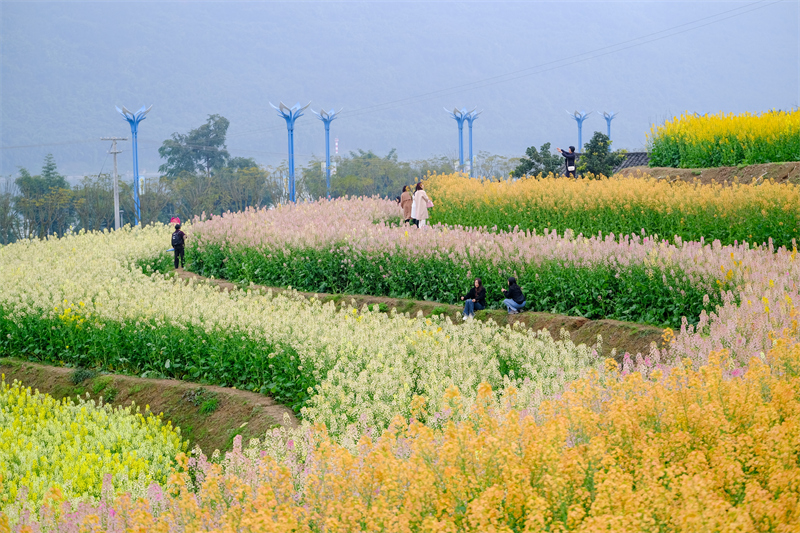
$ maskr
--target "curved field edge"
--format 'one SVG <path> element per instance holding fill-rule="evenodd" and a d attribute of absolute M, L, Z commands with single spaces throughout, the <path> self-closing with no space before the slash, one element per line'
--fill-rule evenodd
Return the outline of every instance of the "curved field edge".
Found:
<path fill-rule="evenodd" d="M 493 264 L 489 258 L 474 258 L 469 262 L 438 257 L 422 257 L 386 251 L 351 255 L 346 244 L 334 244 L 329 247 L 290 247 L 264 250 L 217 243 L 203 243 L 202 247 L 191 243 L 187 249 L 187 268 L 199 274 L 244 283 L 295 288 L 302 291 L 370 295 L 436 301 L 444 305 L 457 303 L 476 277 L 480 277 L 487 288 L 487 303 L 490 309 L 502 308 L 503 295 L 500 291 L 509 276 L 515 276 L 527 299 L 526 310 L 583 317 L 596 320 L 605 319 L 645 323 L 679 329 L 685 316 L 690 324 L 696 324 L 703 312 L 709 312 L 722 301 L 720 294 L 708 288 L 709 279 L 694 283 L 686 278 L 691 276 L 676 264 L 670 267 L 641 264 L 615 265 L 606 264 L 578 265 L 554 258 L 545 260 L 538 264 L 503 261 Z"/>
<path fill-rule="evenodd" d="M 79 396 L 103 401 L 114 406 L 127 406 L 133 403 L 143 408 L 148 405 L 152 413 L 162 413 L 163 419 L 180 428 L 182 439 L 189 441 L 189 450 L 197 446 L 210 455 L 214 450 L 227 451 L 231 449 L 234 438 L 240 434 L 246 443 L 251 438 L 261 438 L 269 430 L 279 425 L 296 428 L 298 421 L 292 410 L 277 403 L 267 396 L 247 391 L 177 380 L 140 378 L 126 375 L 95 372 L 81 369 L 40 364 L 13 357 L 0 358 L 0 374 L 4 374 L 7 384 L 17 380 L 24 386 L 48 394 L 58 400 Z"/>
<path fill-rule="evenodd" d="M 565 333 L 575 345 L 583 344 L 595 348 L 601 348 L 601 355 L 614 358 L 618 363 L 623 361 L 624 355 L 649 354 L 654 343 L 658 345 L 663 339 L 664 330 L 653 325 L 613 320 L 592 320 L 582 317 L 527 311 L 511 316 L 505 310 L 489 309 L 475 312 L 475 320 L 492 321 L 500 326 L 519 324 L 534 331 L 547 330 L 554 339 L 562 338 Z M 437 302 L 354 294 L 336 294 L 303 292 L 285 288 L 254 285 L 247 288 L 278 293 L 286 292 L 317 299 L 323 303 L 332 302 L 361 309 L 366 305 L 371 309 L 388 313 L 395 309 L 397 313 L 415 316 L 421 312 L 423 317 L 440 316 L 449 317 L 456 325 L 461 319 L 464 306 L 444 304 Z M 174 273 L 178 278 L 204 280 L 228 291 L 240 289 L 241 285 L 223 279 L 207 278 L 193 272 L 180 269 Z M 598 346 L 598 335 L 602 340 L 602 345 Z"/>

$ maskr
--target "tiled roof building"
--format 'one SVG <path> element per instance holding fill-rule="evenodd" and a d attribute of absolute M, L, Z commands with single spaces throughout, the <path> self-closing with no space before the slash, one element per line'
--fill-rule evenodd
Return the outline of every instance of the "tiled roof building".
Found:
<path fill-rule="evenodd" d="M 628 152 L 624 160 L 619 165 L 614 168 L 614 173 L 618 172 L 623 169 L 631 167 L 644 166 L 649 166 L 649 152 Z"/>

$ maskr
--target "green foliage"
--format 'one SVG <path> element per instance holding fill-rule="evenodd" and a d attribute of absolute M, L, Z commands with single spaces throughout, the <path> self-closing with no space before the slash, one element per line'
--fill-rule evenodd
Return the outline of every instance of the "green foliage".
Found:
<path fill-rule="evenodd" d="M 349 156 L 336 158 L 331 164 L 336 173 L 331 175 L 331 198 L 337 198 L 348 196 L 371 196 L 376 195 L 388 198 L 394 198 L 400 195 L 404 185 L 411 185 L 430 172 L 452 171 L 452 167 L 446 158 L 435 158 L 427 160 L 411 162 L 399 161 L 396 153 L 393 148 L 387 155 L 382 157 L 370 151 L 359 150 L 350 152 Z M 325 198 L 327 193 L 324 161 L 312 160 L 302 171 L 302 186 L 311 199 Z"/>
<path fill-rule="evenodd" d="M 175 177 L 185 172 L 191 174 L 197 172 L 205 173 L 207 177 L 211 175 L 212 170 L 217 170 L 224 167 L 230 156 L 225 147 L 227 129 L 230 124 L 228 120 L 220 115 L 214 114 L 208 116 L 206 123 L 186 134 L 173 133 L 171 139 L 166 140 L 158 150 L 160 156 L 168 161 L 159 167 L 159 171 L 169 177 Z"/>
<path fill-rule="evenodd" d="M 524 176 L 544 174 L 558 174 L 563 165 L 563 161 L 562 157 L 551 152 L 551 145 L 549 142 L 542 145 L 539 150 L 532 146 L 526 149 L 526 157 L 519 159 L 520 163 L 512 172 L 512 176 L 519 178 Z"/>
<path fill-rule="evenodd" d="M 144 274 L 149 275 L 156 272 L 163 274 L 171 273 L 174 269 L 174 256 L 169 252 L 165 251 L 153 257 L 136 260 L 135 264 Z"/>
<path fill-rule="evenodd" d="M 204 415 L 208 415 L 214 412 L 219 407 L 219 400 L 216 394 L 202 387 L 195 390 L 187 392 L 184 396 L 184 398 L 194 405 L 199 407 L 199 412 Z"/>
<path fill-rule="evenodd" d="M 18 227 L 18 233 L 17 238 L 42 237 L 53 234 L 63 234 L 72 220 L 73 193 L 65 178 L 58 173 L 52 154 L 48 154 L 45 158 L 41 175 L 33 176 L 24 168 L 19 169 L 20 176 L 15 180 L 15 184 L 21 194 L 14 199 L 15 209 L 22 219 L 21 223 Z"/>
<path fill-rule="evenodd" d="M 119 323 L 110 321 L 89 326 L 31 315 L 19 318 L 0 306 L 0 353 L 16 353 L 25 358 L 59 366 L 68 365 L 103 368 L 113 367 L 114 371 L 136 375 L 149 374 L 177 379 L 259 391 L 288 406 L 298 413 L 309 397 L 308 389 L 317 384 L 312 374 L 298 370 L 296 350 L 289 345 L 257 343 L 240 331 L 207 331 L 203 325 L 178 326 L 166 325 L 153 319 L 139 323 Z"/>
<path fill-rule="evenodd" d="M 596 131 L 589 142 L 584 145 L 584 149 L 580 156 L 577 169 L 581 175 L 590 174 L 594 176 L 611 176 L 613 173 L 613 169 L 625 159 L 624 151 L 611 152 L 611 141 L 607 135 Z"/>
<path fill-rule="evenodd" d="M 599 319 L 607 318 L 680 327 L 683 315 L 692 323 L 697 323 L 702 310 L 710 311 L 721 301 L 719 295 L 711 295 L 710 304 L 702 305 L 704 292 L 689 284 L 682 272 L 675 268 L 666 272 L 634 265 L 621 272 L 606 266 L 578 267 L 558 260 L 535 265 L 522 265 L 515 261 L 474 260 L 467 264 L 452 261 L 446 255 L 425 259 L 399 253 L 374 255 L 366 253 L 355 255 L 344 252 L 342 247 L 327 249 L 304 248 L 261 251 L 250 249 L 234 249 L 205 243 L 202 250 L 190 243 L 187 248 L 187 258 L 199 274 L 234 281 L 280 287 L 290 286 L 306 292 L 364 294 L 456 304 L 477 275 L 482 278 L 487 290 L 487 305 L 498 309 L 504 296 L 499 289 L 506 286 L 508 277 L 515 274 L 527 297 L 526 309 Z M 349 263 L 347 270 L 340 267 L 346 259 Z"/>
<path fill-rule="evenodd" d="M 107 227 L 114 227 L 114 207 L 113 186 L 110 175 L 104 174 L 98 176 L 84 177 L 78 185 L 73 188 L 73 205 L 78 224 L 82 228 L 87 230 L 100 230 Z"/>
<path fill-rule="evenodd" d="M 73 384 L 77 385 L 81 384 L 85 380 L 93 379 L 97 374 L 94 370 L 78 367 L 72 373 L 70 377 Z"/>
<path fill-rule="evenodd" d="M 200 407 L 200 413 L 204 415 L 208 415 L 212 413 L 217 409 L 219 404 L 219 400 L 217 397 L 213 397 L 203 402 L 203 403 Z"/>

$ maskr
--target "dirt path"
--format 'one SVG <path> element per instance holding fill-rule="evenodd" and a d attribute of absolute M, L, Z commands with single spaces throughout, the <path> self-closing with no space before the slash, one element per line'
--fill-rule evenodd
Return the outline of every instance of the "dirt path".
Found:
<path fill-rule="evenodd" d="M 611 320 L 590 320 L 586 318 L 535 312 L 526 312 L 516 315 L 509 315 L 503 310 L 476 311 L 476 320 L 493 320 L 500 325 L 519 323 L 536 330 L 547 329 L 554 338 L 559 339 L 562 329 L 568 332 L 572 341 L 578 344 L 596 345 L 598 334 L 603 338 L 602 353 L 610 356 L 612 349 L 616 350 L 616 359 L 621 361 L 625 352 L 633 354 L 649 354 L 651 343 L 659 344 L 664 330 L 655 326 Z M 256 286 L 259 290 L 271 290 L 275 293 L 292 292 L 309 298 L 314 297 L 325 303 L 329 301 L 344 305 L 353 304 L 357 307 L 378 305 L 380 310 L 387 311 L 391 309 L 414 316 L 420 311 L 426 316 L 443 314 L 448 316 L 456 323 L 460 323 L 463 306 L 442 304 L 437 302 L 421 301 L 364 295 L 312 293 L 293 291 L 281 288 Z M 239 289 L 238 285 L 225 280 L 206 278 L 194 273 L 180 269 L 176 272 L 179 278 L 202 280 L 212 283 L 227 291 Z"/>
<path fill-rule="evenodd" d="M 624 176 L 636 177 L 646 174 L 659 179 L 681 180 L 690 182 L 696 180 L 704 184 L 709 184 L 713 181 L 717 183 L 730 183 L 737 179 L 739 183 L 745 184 L 754 182 L 759 183 L 766 180 L 773 180 L 779 183 L 800 183 L 800 162 L 788 162 L 786 163 L 772 163 L 753 165 L 741 167 L 721 167 L 701 169 L 685 169 L 665 167 L 632 167 L 621 170 L 620 174 Z"/>
<path fill-rule="evenodd" d="M 133 402 L 143 410 L 148 405 L 152 413 L 160 413 L 175 426 L 180 427 L 183 438 L 190 441 L 190 448 L 197 444 L 209 456 L 215 449 L 230 450 L 234 436 L 241 434 L 245 443 L 251 438 L 261 438 L 268 429 L 280 425 L 295 426 L 299 423 L 291 409 L 277 403 L 267 396 L 240 390 L 167 379 L 147 379 L 115 374 L 87 374 L 85 379 L 79 380 L 75 369 L 43 365 L 15 359 L 0 359 L 0 370 L 8 383 L 16 379 L 25 385 L 59 399 L 89 394 L 94 400 L 103 397 L 106 402 L 114 405 L 129 406 Z"/>

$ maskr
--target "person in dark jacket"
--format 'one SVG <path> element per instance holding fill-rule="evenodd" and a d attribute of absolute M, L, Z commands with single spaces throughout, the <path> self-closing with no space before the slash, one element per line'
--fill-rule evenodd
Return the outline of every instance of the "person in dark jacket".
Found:
<path fill-rule="evenodd" d="M 570 151 L 568 152 L 564 151 L 559 148 L 555 148 L 565 159 L 566 176 L 575 178 L 576 160 L 577 154 L 574 146 L 569 146 Z"/>
<path fill-rule="evenodd" d="M 516 282 L 515 277 L 508 277 L 508 289 L 501 289 L 501 290 L 507 298 L 502 302 L 508 309 L 508 314 L 517 314 L 523 309 L 526 303 L 525 297 L 520 287 Z"/>
<path fill-rule="evenodd" d="M 483 286 L 480 278 L 476 278 L 474 281 L 474 285 L 465 296 L 461 297 L 461 300 L 465 302 L 463 317 L 464 320 L 474 317 L 474 310 L 482 310 L 486 308 L 486 291 L 484 286 Z"/>
<path fill-rule="evenodd" d="M 180 266 L 182 269 L 185 265 L 185 259 L 184 255 L 185 251 L 185 233 L 181 231 L 181 224 L 175 224 L 175 231 L 172 235 L 172 245 L 175 253 L 174 264 L 175 269 L 178 269 L 180 259 Z"/>

